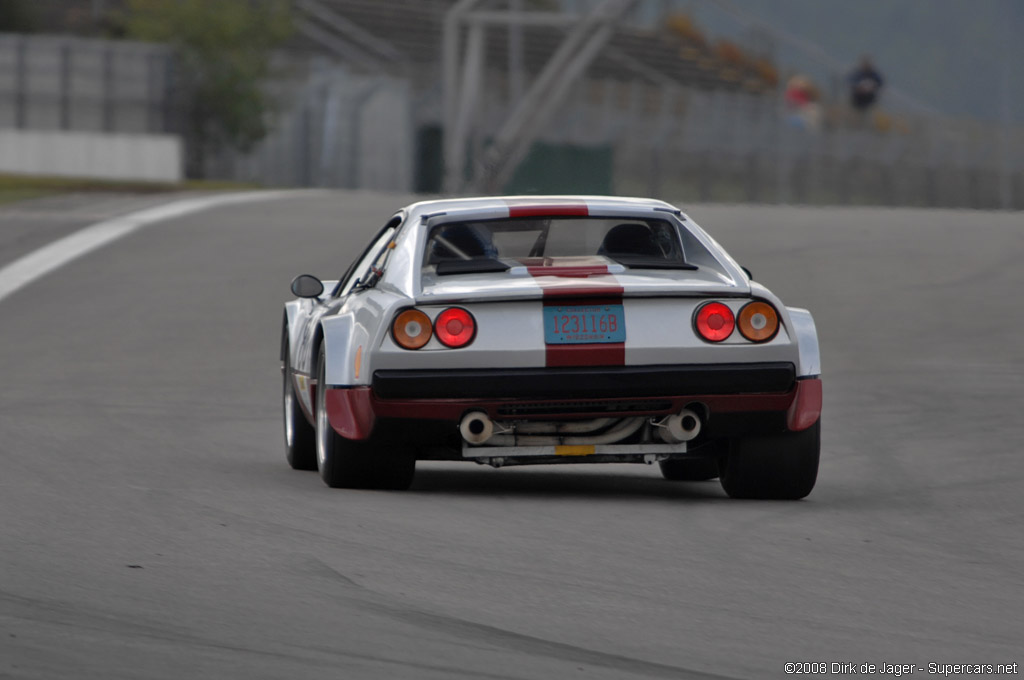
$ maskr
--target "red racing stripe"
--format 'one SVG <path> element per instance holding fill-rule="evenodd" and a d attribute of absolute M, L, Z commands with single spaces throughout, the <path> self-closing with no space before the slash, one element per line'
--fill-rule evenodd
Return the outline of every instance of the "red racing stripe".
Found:
<path fill-rule="evenodd" d="M 371 398 L 371 390 L 369 386 L 359 386 L 348 388 L 326 388 L 325 405 L 331 427 L 341 436 L 350 440 L 365 440 L 369 438 L 374 427 L 376 418 L 373 410 Z"/>
<path fill-rule="evenodd" d="M 592 288 L 572 287 L 551 289 L 549 294 L 546 290 L 543 301 L 543 306 L 564 306 L 568 304 L 603 305 L 622 304 L 622 291 L 621 287 L 616 292 L 607 288 Z"/>
<path fill-rule="evenodd" d="M 585 203 L 563 203 L 556 201 L 546 201 L 542 199 L 527 199 L 507 199 L 506 202 L 509 206 L 509 218 L 530 217 L 561 216 L 589 216 L 589 210 Z"/>
<path fill-rule="evenodd" d="M 590 343 L 580 344 L 546 345 L 546 367 L 583 366 L 621 366 L 625 364 L 625 343 Z"/>
<path fill-rule="evenodd" d="M 568 278 L 588 278 L 594 276 L 609 275 L 608 268 L 606 265 L 597 265 L 595 266 L 527 266 L 527 270 L 533 277 L 550 276 Z"/>
<path fill-rule="evenodd" d="M 624 288 L 616 283 L 595 279 L 591 281 L 591 277 L 605 277 L 609 275 L 607 265 L 594 265 L 560 266 L 552 261 L 549 266 L 536 266 L 532 263 L 527 263 L 527 271 L 537 279 L 543 293 L 543 306 L 582 304 L 622 304 Z M 620 366 L 625 364 L 625 343 L 546 344 L 546 365 L 548 367 L 581 366 Z M 574 278 L 587 279 L 567 286 L 559 282 L 544 282 L 547 277 L 555 279 Z"/>
<path fill-rule="evenodd" d="M 562 278 L 586 278 L 609 275 L 609 267 L 603 257 L 567 257 L 563 258 L 541 257 L 525 257 L 518 259 L 519 263 L 526 267 L 529 274 L 535 277 L 550 276 Z M 607 282 L 599 281 L 594 284 L 603 287 L 608 288 Z M 622 287 L 615 286 L 621 295 Z M 589 286 L 592 284 L 580 284 L 584 286 Z M 560 284 L 558 288 L 564 288 Z"/>
<path fill-rule="evenodd" d="M 820 417 L 822 406 L 822 383 L 820 378 L 806 378 L 797 380 L 796 387 L 796 395 L 787 413 L 787 426 L 790 431 L 802 431 L 812 426 Z"/>

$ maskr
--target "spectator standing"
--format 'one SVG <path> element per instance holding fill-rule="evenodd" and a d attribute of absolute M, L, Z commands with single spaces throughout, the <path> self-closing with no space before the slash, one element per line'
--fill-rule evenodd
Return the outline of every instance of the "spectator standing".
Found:
<path fill-rule="evenodd" d="M 884 83 L 883 79 L 879 73 L 874 67 L 869 57 L 864 56 L 857 68 L 852 71 L 848 78 L 850 86 L 851 98 L 851 104 L 854 110 L 862 114 L 867 112 L 876 102 Z"/>
<path fill-rule="evenodd" d="M 807 77 L 798 74 L 790 77 L 783 95 L 789 123 L 795 127 L 815 132 L 819 129 L 821 116 L 818 90 Z"/>

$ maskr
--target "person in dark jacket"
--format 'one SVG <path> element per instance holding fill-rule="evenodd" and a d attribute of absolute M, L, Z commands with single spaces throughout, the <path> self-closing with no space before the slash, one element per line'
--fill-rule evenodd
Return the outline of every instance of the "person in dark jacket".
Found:
<path fill-rule="evenodd" d="M 864 56 L 858 67 L 852 71 L 848 78 L 850 86 L 851 98 L 851 105 L 857 112 L 865 112 L 874 105 L 884 84 L 882 77 L 874 67 L 870 59 Z"/>

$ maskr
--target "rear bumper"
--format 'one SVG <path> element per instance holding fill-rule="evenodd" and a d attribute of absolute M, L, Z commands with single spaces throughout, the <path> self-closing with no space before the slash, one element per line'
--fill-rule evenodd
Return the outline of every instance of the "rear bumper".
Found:
<path fill-rule="evenodd" d="M 328 387 L 325 398 L 330 423 L 341 436 L 358 441 L 370 437 L 378 419 L 444 422 L 456 425 L 468 410 L 484 411 L 494 420 L 531 419 L 542 420 L 644 415 L 655 416 L 677 413 L 686 406 L 699 402 L 706 410 L 708 436 L 737 436 L 745 433 L 806 429 L 819 419 L 821 404 L 821 383 L 819 378 L 796 379 L 794 365 L 786 363 L 736 365 L 530 369 L 439 371 L 377 371 L 370 386 Z"/>
<path fill-rule="evenodd" d="M 788 391 L 792 388 L 796 377 L 794 364 L 786 362 L 764 362 L 747 364 L 536 368 L 526 369 L 400 370 L 375 371 L 372 382 L 373 394 L 382 399 L 560 399 L 632 398 L 660 397 L 684 394 L 756 394 Z"/>

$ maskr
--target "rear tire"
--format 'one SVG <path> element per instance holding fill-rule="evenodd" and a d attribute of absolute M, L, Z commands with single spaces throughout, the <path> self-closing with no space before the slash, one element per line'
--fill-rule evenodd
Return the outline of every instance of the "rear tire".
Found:
<path fill-rule="evenodd" d="M 299 398 L 295 391 L 294 380 L 291 374 L 290 355 L 290 348 L 286 338 L 284 345 L 283 385 L 282 402 L 286 459 L 293 470 L 317 470 L 315 429 L 308 422 L 299 403 Z M 287 339 L 287 327 L 284 335 Z"/>
<path fill-rule="evenodd" d="M 747 437 L 733 441 L 730 449 L 720 462 L 720 481 L 725 492 L 733 498 L 797 500 L 806 497 L 815 486 L 820 456 L 820 421 L 802 432 Z"/>
<path fill-rule="evenodd" d="M 672 481 L 705 481 L 714 479 L 719 476 L 718 467 L 718 461 L 714 458 L 697 458 L 693 459 L 668 460 L 659 462 L 659 466 L 664 479 Z"/>
<path fill-rule="evenodd" d="M 415 470 L 415 457 L 404 453 L 396 453 L 385 448 L 379 434 L 364 441 L 349 440 L 339 435 L 330 424 L 325 403 L 326 390 L 324 349 L 322 345 L 317 363 L 316 418 L 316 460 L 321 478 L 330 488 L 352 488 L 406 490 L 411 485 Z"/>

